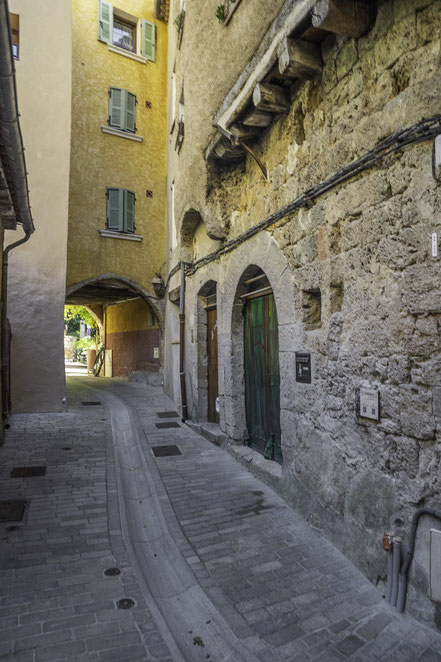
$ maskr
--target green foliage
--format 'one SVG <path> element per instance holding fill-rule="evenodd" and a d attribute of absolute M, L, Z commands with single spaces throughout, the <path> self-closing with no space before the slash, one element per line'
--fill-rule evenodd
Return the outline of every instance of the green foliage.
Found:
<path fill-rule="evenodd" d="M 85 307 L 78 305 L 65 305 L 64 320 L 67 335 L 73 336 L 79 339 L 80 331 L 80 323 L 83 321 L 92 328 L 92 337 L 94 338 L 97 334 L 97 325 L 93 317 Z"/>
<path fill-rule="evenodd" d="M 185 10 L 182 10 L 176 17 L 174 21 L 174 23 L 176 26 L 179 32 L 180 29 L 181 30 L 185 16 Z"/>
<path fill-rule="evenodd" d="M 73 343 L 73 348 L 76 350 L 96 349 L 96 342 L 94 338 L 88 336 L 84 336 L 84 337 L 80 339 Z"/>
<path fill-rule="evenodd" d="M 222 4 L 218 6 L 216 12 L 216 16 L 220 22 L 224 22 L 225 18 L 226 18 L 225 11 L 225 6 L 226 5 Z"/>
<path fill-rule="evenodd" d="M 96 328 L 96 323 L 93 317 L 85 307 L 78 305 L 66 305 L 64 309 L 65 311 L 64 315 L 65 323 L 71 319 L 76 317 L 83 321 L 87 324 L 93 328 Z"/>

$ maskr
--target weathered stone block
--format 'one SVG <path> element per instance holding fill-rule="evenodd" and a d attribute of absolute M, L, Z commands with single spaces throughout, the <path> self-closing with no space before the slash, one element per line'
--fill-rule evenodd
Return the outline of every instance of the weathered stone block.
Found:
<path fill-rule="evenodd" d="M 352 481 L 347 502 L 347 514 L 360 525 L 372 530 L 376 530 L 388 527 L 394 512 L 395 500 L 395 488 L 391 479 L 378 472 L 367 470 L 358 474 Z"/>

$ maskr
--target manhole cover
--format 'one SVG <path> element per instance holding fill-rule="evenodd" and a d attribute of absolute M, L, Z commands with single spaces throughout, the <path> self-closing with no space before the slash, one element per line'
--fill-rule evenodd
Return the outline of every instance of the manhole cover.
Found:
<path fill-rule="evenodd" d="M 179 428 L 180 426 L 178 423 L 174 422 L 161 422 L 155 424 L 157 428 L 162 429 L 175 428 Z"/>
<path fill-rule="evenodd" d="M 83 401 L 81 404 L 85 406 L 99 405 L 103 404 L 99 401 Z"/>
<path fill-rule="evenodd" d="M 120 609 L 128 609 L 132 608 L 135 604 L 134 600 L 129 598 L 122 598 L 124 599 L 120 599 L 117 603 L 117 607 Z"/>
<path fill-rule="evenodd" d="M 7 532 L 14 532 L 20 530 L 21 527 L 17 525 L 9 525 L 11 526 L 7 526 L 6 529 Z"/>
<path fill-rule="evenodd" d="M 71 449 L 71 447 L 63 447 L 62 450 L 65 451 L 70 451 Z"/>
<path fill-rule="evenodd" d="M 156 458 L 157 457 L 164 457 L 182 455 L 180 449 L 175 445 L 165 445 L 161 446 L 155 446 L 151 448 Z"/>
<path fill-rule="evenodd" d="M 177 412 L 173 411 L 164 411 L 162 412 L 157 412 L 157 416 L 160 418 L 178 418 L 179 416 L 179 414 Z"/>
<path fill-rule="evenodd" d="M 120 569 L 116 567 L 112 567 L 105 570 L 104 573 L 107 576 L 116 576 L 120 574 Z"/>
<path fill-rule="evenodd" d="M 33 477 L 44 476 L 46 472 L 46 466 L 30 466 L 26 467 L 17 467 L 12 470 L 10 476 L 11 478 L 26 477 Z"/>
<path fill-rule="evenodd" d="M 26 505 L 26 500 L 8 500 L 6 501 L 0 501 L 0 522 L 21 521 L 23 516 Z"/>

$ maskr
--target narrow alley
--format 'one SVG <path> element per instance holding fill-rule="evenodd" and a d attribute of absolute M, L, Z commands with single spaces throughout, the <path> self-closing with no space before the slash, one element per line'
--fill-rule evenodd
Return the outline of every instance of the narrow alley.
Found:
<path fill-rule="evenodd" d="M 68 376 L 68 412 L 56 414 L 16 414 L 11 417 L 2 454 L 0 499 L 25 502 L 22 521 L 8 521 L 7 513 L 2 513 L 0 551 L 0 657 L 3 662 L 108 661 L 252 661 L 367 660 L 441 661 L 441 634 L 389 608 L 376 588 L 334 547 L 279 498 L 272 489 L 253 476 L 226 451 L 206 440 L 181 422 L 171 400 L 157 387 L 83 376 Z M 41 467 L 30 477 L 13 476 L 22 467 Z"/>

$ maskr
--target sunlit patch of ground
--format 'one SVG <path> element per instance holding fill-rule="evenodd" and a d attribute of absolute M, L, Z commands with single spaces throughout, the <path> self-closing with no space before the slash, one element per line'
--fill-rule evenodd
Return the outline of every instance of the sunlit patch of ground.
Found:
<path fill-rule="evenodd" d="M 83 363 L 66 360 L 65 363 L 65 372 L 66 376 L 83 376 L 88 375 L 87 366 Z"/>

